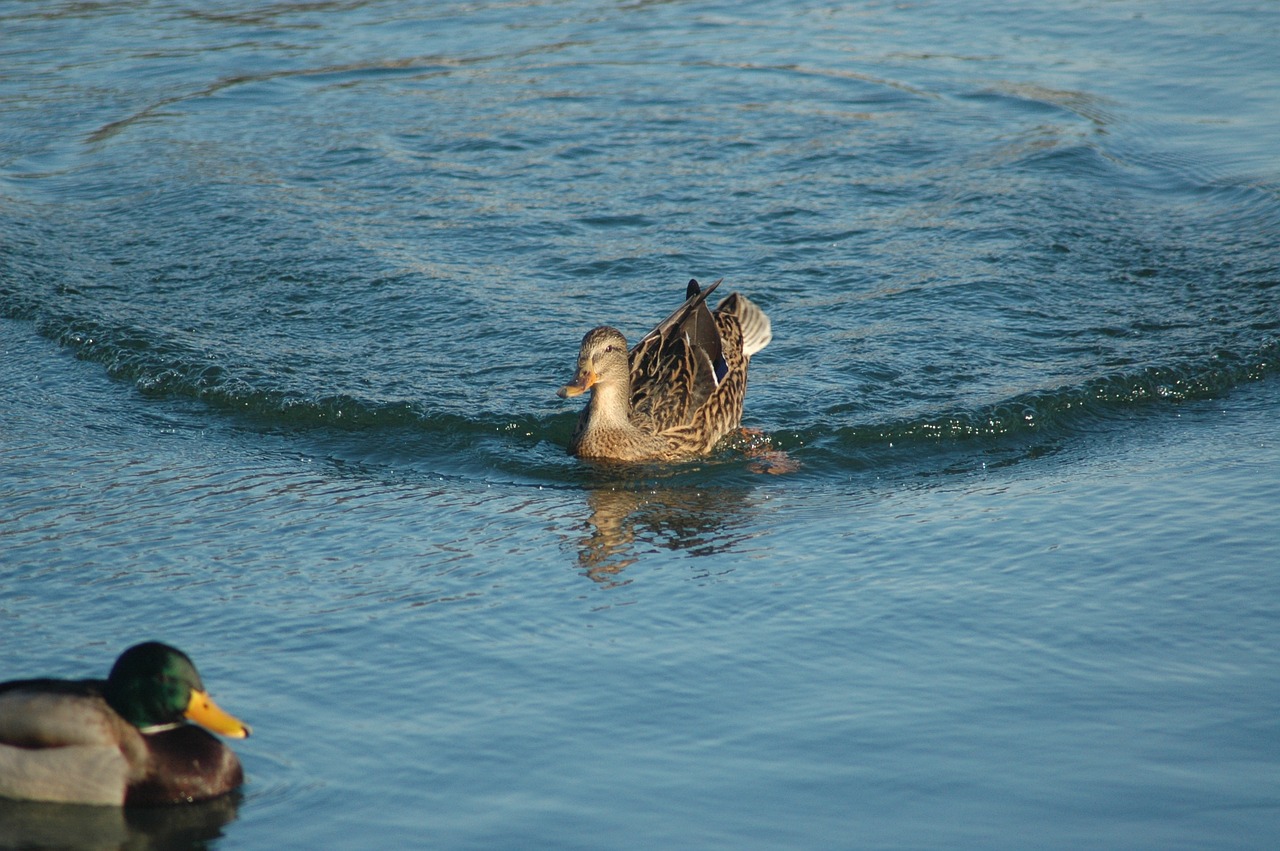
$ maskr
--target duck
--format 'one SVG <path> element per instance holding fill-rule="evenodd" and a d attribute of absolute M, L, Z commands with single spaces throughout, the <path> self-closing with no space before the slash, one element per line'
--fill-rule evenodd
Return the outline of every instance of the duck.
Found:
<path fill-rule="evenodd" d="M 609 325 L 593 328 L 582 338 L 574 378 L 557 392 L 565 400 L 590 392 L 590 400 L 581 412 L 569 444 L 569 453 L 584 460 L 613 462 L 668 462 L 692 459 L 710 453 L 720 440 L 740 425 L 750 359 L 772 340 L 771 322 L 765 312 L 739 292 L 726 296 L 712 312 L 706 303 L 723 279 L 704 288 L 693 278 L 687 283 L 685 302 L 630 349 L 622 332 Z"/>
<path fill-rule="evenodd" d="M 229 793 L 243 784 L 243 768 L 233 751 L 206 729 L 231 738 L 247 738 L 251 727 L 221 709 L 209 696 L 193 663 L 181 650 L 155 640 L 130 646 L 117 659 L 105 680 L 24 679 L 0 683 L 0 796 L 20 800 L 113 806 L 182 804 L 210 799 Z"/>

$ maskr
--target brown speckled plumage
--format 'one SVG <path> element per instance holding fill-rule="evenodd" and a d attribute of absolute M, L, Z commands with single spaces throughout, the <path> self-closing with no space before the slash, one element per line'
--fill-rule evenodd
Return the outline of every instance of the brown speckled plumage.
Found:
<path fill-rule="evenodd" d="M 625 337 L 611 326 L 598 326 L 583 337 L 574 380 L 558 392 L 564 398 L 591 391 L 591 400 L 581 414 L 568 451 L 581 458 L 630 462 L 653 460 L 672 461 L 704 455 L 740 423 L 750 358 L 771 340 L 770 322 L 764 312 L 739 293 L 729 295 L 711 312 L 705 302 L 719 281 L 703 290 L 690 280 L 685 303 L 650 332 L 628 353 Z"/>

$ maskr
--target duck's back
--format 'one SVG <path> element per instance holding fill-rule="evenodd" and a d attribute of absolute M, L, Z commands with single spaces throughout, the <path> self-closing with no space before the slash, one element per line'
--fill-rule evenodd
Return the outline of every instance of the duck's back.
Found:
<path fill-rule="evenodd" d="M 643 348 L 637 346 L 631 354 L 631 421 L 645 432 L 656 433 L 692 423 L 717 386 L 714 367 L 705 350 L 691 343 L 682 335 L 675 335 Z"/>
<path fill-rule="evenodd" d="M 14 799 L 118 806 L 122 804 L 130 778 L 137 775 L 121 745 L 140 754 L 144 751 L 140 734 L 110 709 L 101 695 L 102 681 L 26 680 L 0 685 L 0 796 Z"/>
<path fill-rule="evenodd" d="M 661 325 L 632 350 L 632 421 L 643 430 L 668 435 L 672 455 L 704 454 L 741 422 L 750 358 L 772 340 L 771 323 L 763 310 L 737 292 L 726 297 L 713 313 L 706 308 L 705 299 L 715 286 L 696 294 L 693 281 L 689 289 L 698 300 L 673 314 L 674 325 L 663 335 Z"/>
<path fill-rule="evenodd" d="M 101 693 L 105 683 L 101 680 L 31 679 L 0 684 L 0 743 L 29 748 L 50 748 L 77 745 L 115 745 L 119 742 L 120 725 L 125 723 L 107 704 Z"/>

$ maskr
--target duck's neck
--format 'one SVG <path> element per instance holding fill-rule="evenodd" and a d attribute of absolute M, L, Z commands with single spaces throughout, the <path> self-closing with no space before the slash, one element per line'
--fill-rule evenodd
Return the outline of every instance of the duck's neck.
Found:
<path fill-rule="evenodd" d="M 630 419 L 630 390 L 629 381 L 600 383 L 593 388 L 589 406 L 589 421 L 593 429 L 613 429 L 631 430 L 635 428 Z"/>

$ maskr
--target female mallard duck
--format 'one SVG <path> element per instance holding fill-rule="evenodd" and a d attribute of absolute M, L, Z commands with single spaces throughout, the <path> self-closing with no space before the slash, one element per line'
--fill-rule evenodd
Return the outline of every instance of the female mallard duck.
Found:
<path fill-rule="evenodd" d="M 191 660 L 181 651 L 156 641 L 130 647 L 117 659 L 106 680 L 33 679 L 0 683 L 0 796 L 17 799 L 104 805 L 148 805 L 191 802 L 223 795 L 243 783 L 243 770 L 234 752 L 203 729 L 186 723 L 188 719 L 226 736 L 244 739 L 251 728 L 221 710 L 209 697 Z"/>
<path fill-rule="evenodd" d="M 568 450 L 576 456 L 589 459 L 631 462 L 651 460 L 670 461 L 704 455 L 740 423 L 750 357 L 771 342 L 771 325 L 766 313 L 737 292 L 724 299 L 712 313 L 705 302 L 720 280 L 703 290 L 691 279 L 683 305 L 651 331 L 629 353 L 623 333 L 609 326 L 596 327 L 583 337 L 574 379 L 557 393 L 564 399 L 591 390 L 591 400 L 580 416 Z"/>

